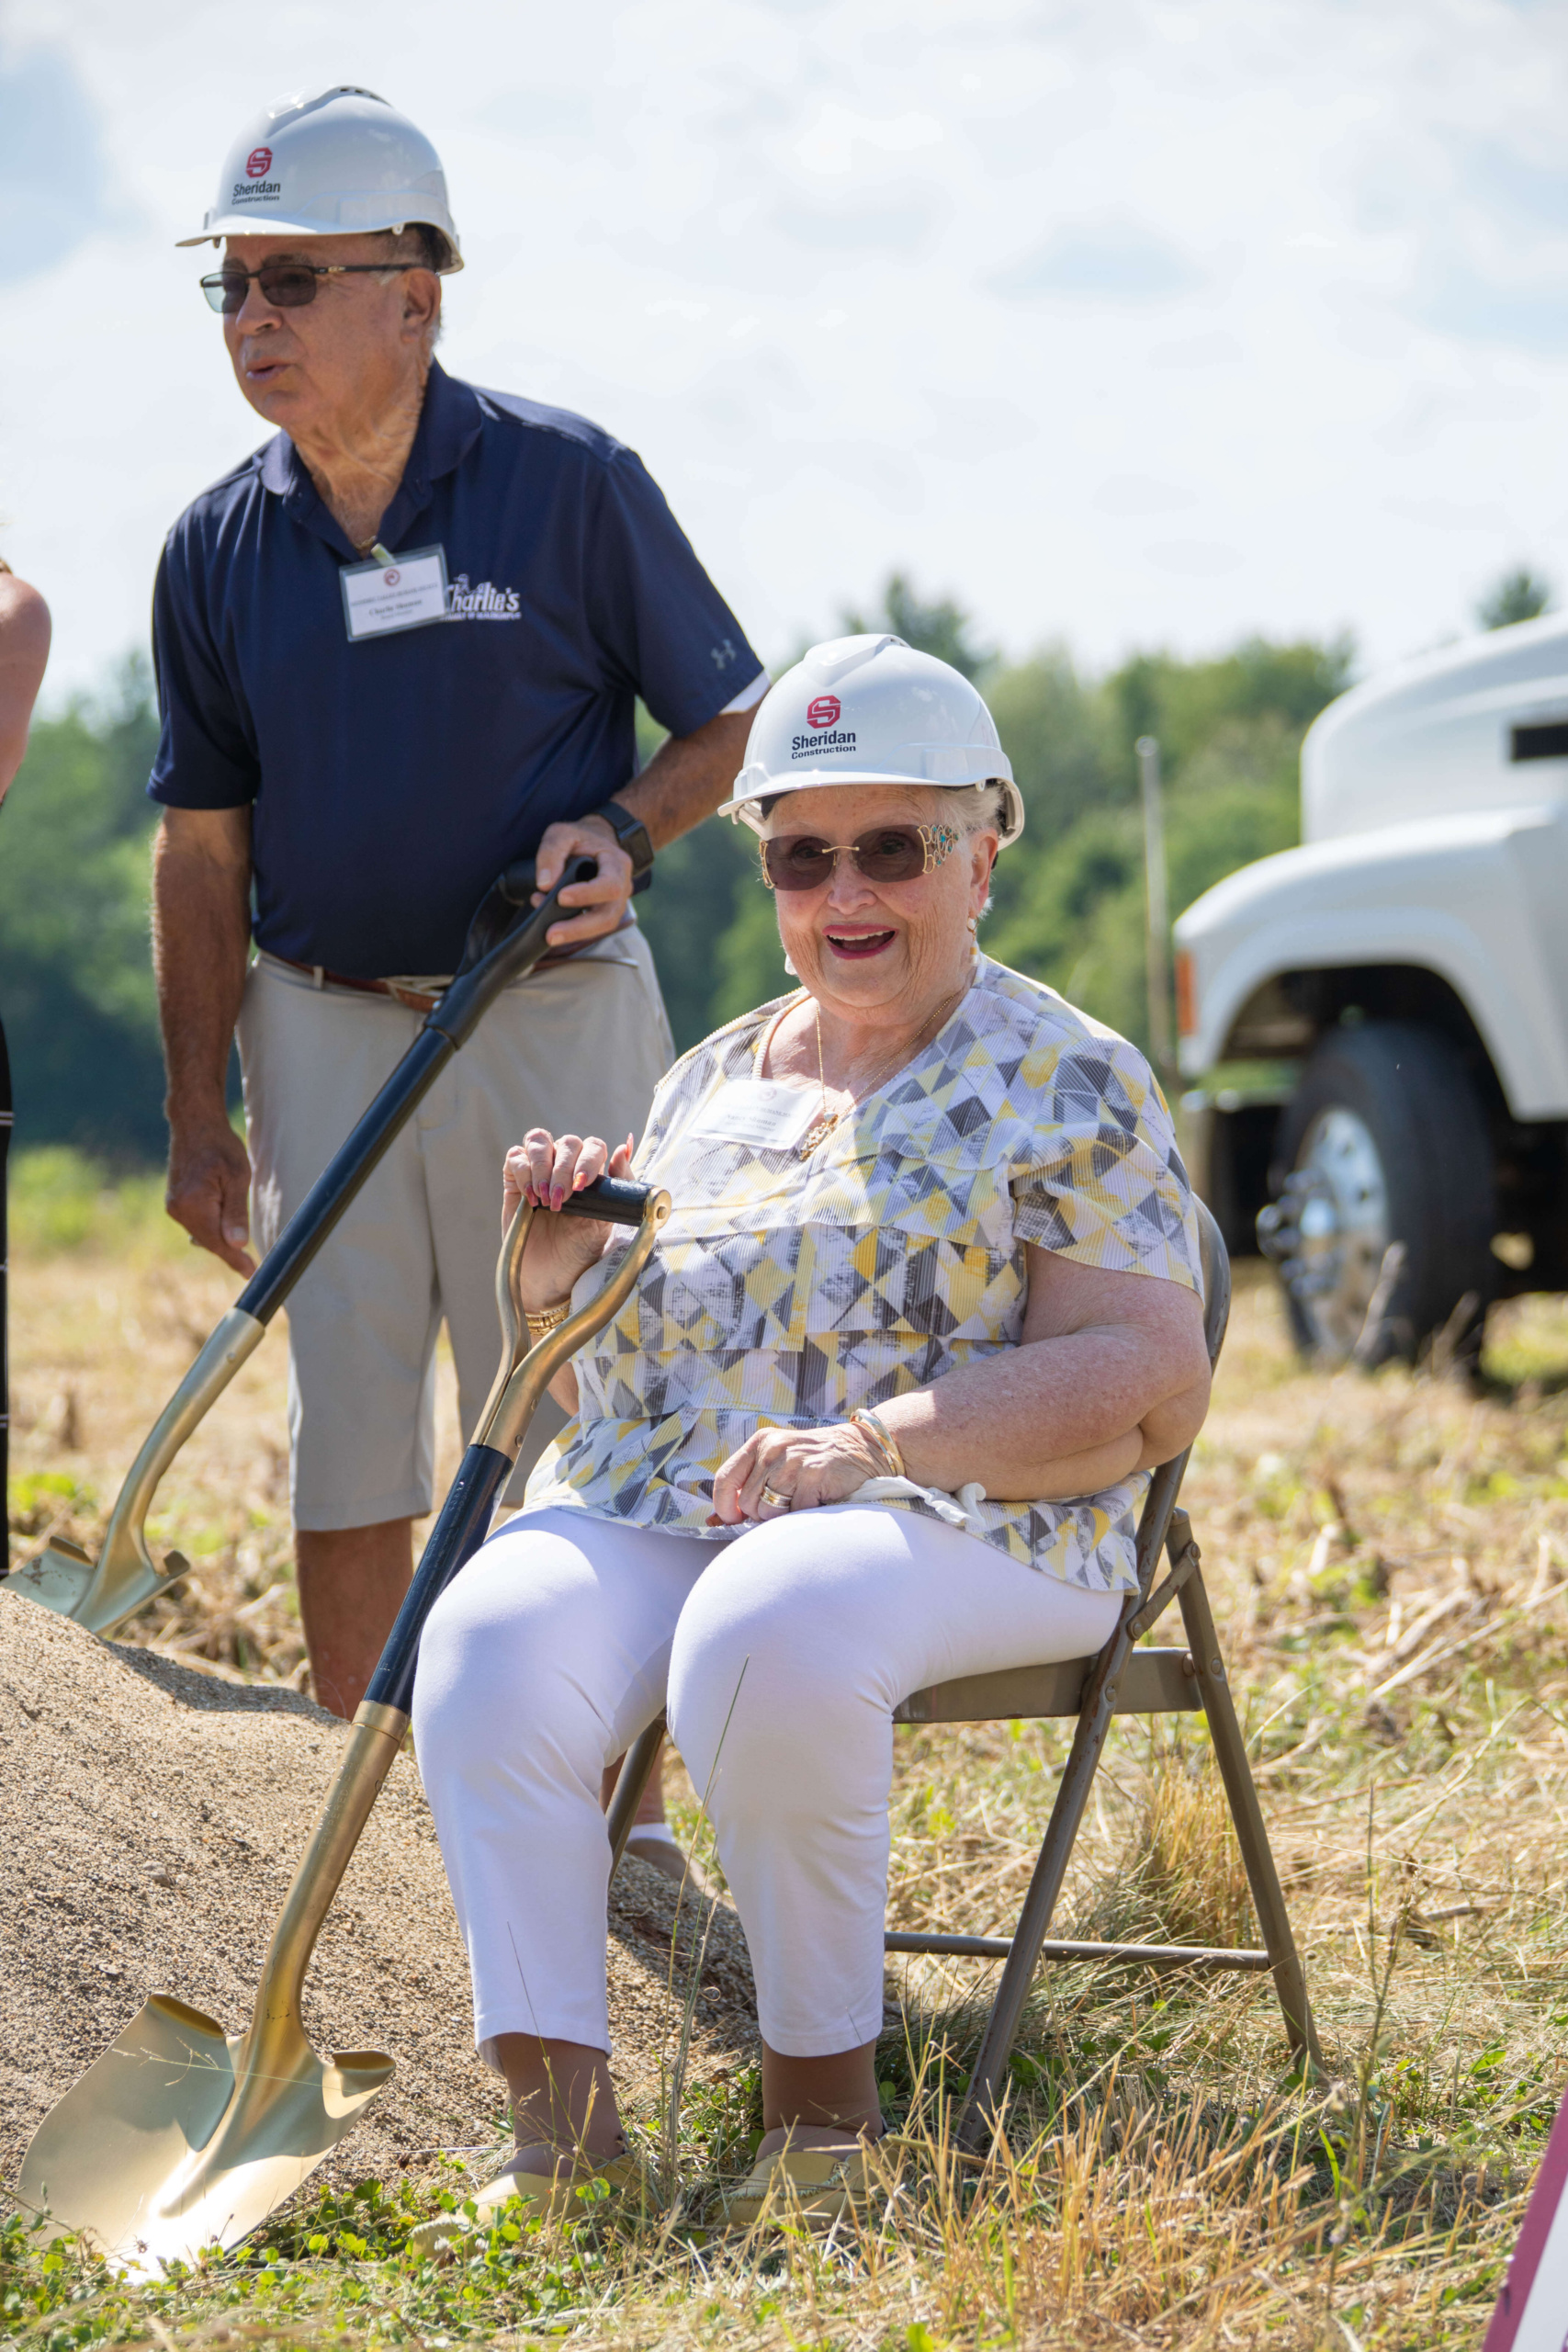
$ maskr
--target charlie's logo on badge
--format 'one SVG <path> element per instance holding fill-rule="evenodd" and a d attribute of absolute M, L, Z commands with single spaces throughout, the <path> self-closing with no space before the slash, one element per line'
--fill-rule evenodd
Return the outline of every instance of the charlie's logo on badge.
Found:
<path fill-rule="evenodd" d="M 245 169 L 248 176 L 253 180 L 264 177 L 272 167 L 273 153 L 269 147 L 262 146 L 253 151 L 247 159 Z"/>
<path fill-rule="evenodd" d="M 840 700 L 835 695 L 828 695 L 816 699 L 809 705 L 807 715 L 809 724 L 815 729 L 825 729 L 835 725 L 840 716 L 841 707 Z"/>
<path fill-rule="evenodd" d="M 394 567 L 386 569 L 383 573 L 383 584 L 389 588 L 396 587 L 400 582 L 401 574 L 400 570 Z"/>

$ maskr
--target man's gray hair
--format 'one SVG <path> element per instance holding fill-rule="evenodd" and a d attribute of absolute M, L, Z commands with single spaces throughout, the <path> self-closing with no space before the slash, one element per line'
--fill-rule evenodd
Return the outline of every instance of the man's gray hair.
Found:
<path fill-rule="evenodd" d="M 415 264 L 439 276 L 450 268 L 454 256 L 446 235 L 433 223 L 412 222 L 401 229 L 380 232 L 389 245 L 388 278 L 392 275 L 394 263 Z M 444 320 L 439 308 L 425 347 L 427 357 L 444 333 Z"/>

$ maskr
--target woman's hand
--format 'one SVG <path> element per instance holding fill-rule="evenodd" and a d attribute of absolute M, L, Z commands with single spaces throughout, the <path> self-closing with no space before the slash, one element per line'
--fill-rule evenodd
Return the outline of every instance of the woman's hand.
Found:
<path fill-rule="evenodd" d="M 536 1218 L 523 1256 L 522 1288 L 525 1308 L 536 1314 L 565 1300 L 581 1274 L 600 1258 L 611 1228 L 607 1222 L 558 1215 L 561 1203 L 603 1175 L 624 1177 L 631 1173 L 632 1137 L 612 1154 L 601 1137 L 557 1136 L 536 1127 L 508 1151 L 504 1164 L 503 1231 L 523 1201 L 546 1213 Z"/>
<path fill-rule="evenodd" d="M 788 1510 L 800 1510 L 844 1501 L 868 1479 L 889 1476 L 889 1465 L 868 1431 L 849 1421 L 804 1430 L 761 1427 L 723 1464 L 715 1479 L 713 1524 L 730 1525 L 776 1517 Z"/>

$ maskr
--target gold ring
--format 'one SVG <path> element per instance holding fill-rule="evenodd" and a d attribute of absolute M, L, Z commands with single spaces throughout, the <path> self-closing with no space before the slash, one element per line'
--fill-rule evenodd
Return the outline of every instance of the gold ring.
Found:
<path fill-rule="evenodd" d="M 761 1491 L 760 1501 L 772 1507 L 787 1511 L 793 1508 L 792 1497 L 781 1494 L 769 1485 L 765 1484 Z"/>

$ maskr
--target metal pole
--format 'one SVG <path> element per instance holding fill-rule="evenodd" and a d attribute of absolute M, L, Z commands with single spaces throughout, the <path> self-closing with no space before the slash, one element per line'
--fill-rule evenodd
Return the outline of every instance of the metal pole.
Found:
<path fill-rule="evenodd" d="M 1169 1081 L 1176 1076 L 1172 1039 L 1168 898 L 1165 851 L 1159 743 L 1156 738 L 1144 735 L 1136 741 L 1143 804 L 1146 898 L 1146 977 L 1151 1057 L 1161 1079 Z"/>

